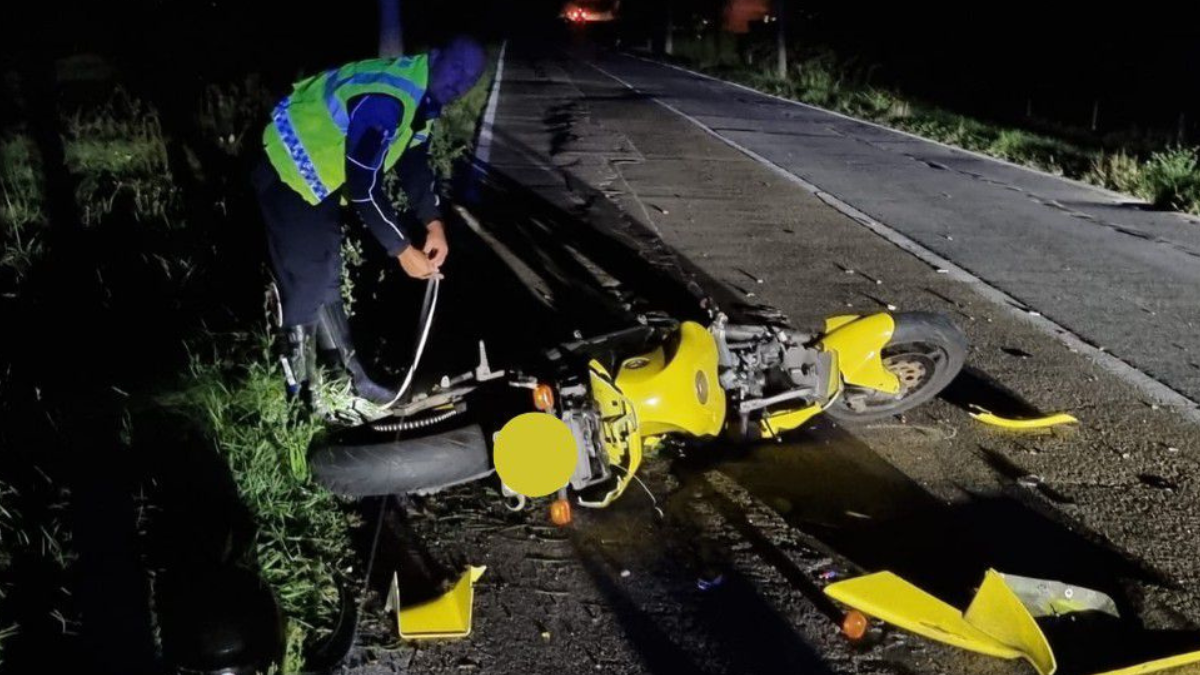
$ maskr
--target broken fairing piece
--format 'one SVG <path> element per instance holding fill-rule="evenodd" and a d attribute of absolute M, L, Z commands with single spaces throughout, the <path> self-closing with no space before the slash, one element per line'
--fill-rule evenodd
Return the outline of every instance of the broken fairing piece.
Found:
<path fill-rule="evenodd" d="M 1042 675 L 1053 675 L 1059 664 L 1045 635 L 1035 619 L 1079 612 L 1096 612 L 1118 617 L 1115 601 L 1101 592 L 1053 581 L 1007 575 L 989 569 L 967 611 L 962 612 L 892 573 L 884 571 L 831 584 L 823 590 L 830 597 L 865 614 L 927 638 L 975 652 L 1006 659 L 1024 658 Z M 1200 651 L 1164 657 L 1106 672 L 1099 675 L 1144 675 L 1200 662 Z"/>
<path fill-rule="evenodd" d="M 397 575 L 394 574 L 387 604 L 387 610 L 396 612 L 398 629 L 401 639 L 457 638 L 469 635 L 472 627 L 474 585 L 486 570 L 485 566 L 469 566 L 450 590 L 439 597 L 424 603 L 408 607 L 402 605 Z"/>
<path fill-rule="evenodd" d="M 986 424 L 1003 428 L 1018 430 L 1040 429 L 1065 424 L 1078 423 L 1078 419 L 1068 413 L 1058 413 L 1038 418 L 1022 419 L 1005 418 L 998 416 L 979 406 L 971 406 L 974 410 L 969 413 L 973 418 Z"/>
<path fill-rule="evenodd" d="M 1032 664 L 1040 675 L 1050 675 L 1057 670 L 1057 661 L 1048 641 L 1029 609 L 1024 604 L 1021 597 L 1008 584 L 1005 576 L 990 569 L 963 616 L 965 621 L 998 642 L 1016 649 L 1020 655 Z"/>
<path fill-rule="evenodd" d="M 1097 675 L 1143 675 L 1149 673 L 1158 672 L 1193 664 L 1200 663 L 1200 651 L 1166 657 L 1127 667 L 1099 674 Z"/>
<path fill-rule="evenodd" d="M 925 637 L 968 650 L 1005 659 L 1015 659 L 1026 655 L 1020 647 L 1003 643 L 967 621 L 962 612 L 894 574 L 886 571 L 832 583 L 824 589 L 826 595 L 867 615 Z"/>
<path fill-rule="evenodd" d="M 1024 577 L 1010 574 L 1002 574 L 1004 582 L 1020 600 L 1034 618 L 1059 616 L 1067 613 L 1088 611 L 1104 613 L 1115 618 L 1120 618 L 1115 601 L 1104 593 L 1090 589 L 1066 584 L 1056 581 Z"/>

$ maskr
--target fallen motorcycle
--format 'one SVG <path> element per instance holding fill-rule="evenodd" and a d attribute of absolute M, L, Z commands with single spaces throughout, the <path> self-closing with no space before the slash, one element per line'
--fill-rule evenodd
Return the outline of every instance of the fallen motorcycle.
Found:
<path fill-rule="evenodd" d="M 559 345 L 545 352 L 543 362 L 518 370 L 492 370 L 481 342 L 479 366 L 470 372 L 447 378 L 389 409 L 387 417 L 333 435 L 313 450 L 308 462 L 316 481 L 335 493 L 353 497 L 410 493 L 423 494 L 486 477 L 493 471 L 491 448 L 494 433 L 517 414 L 538 411 L 558 417 L 570 429 L 578 456 L 568 488 L 582 507 L 605 507 L 618 498 L 634 479 L 645 453 L 661 445 L 722 437 L 741 442 L 776 438 L 824 412 L 842 421 L 871 421 L 902 413 L 935 397 L 962 369 L 967 349 L 966 337 L 948 318 L 932 312 L 831 316 L 819 333 L 806 333 L 776 324 L 737 324 L 718 313 L 708 325 L 643 314 L 636 327 Z M 505 494 L 520 504 L 524 500 L 505 488 Z"/>

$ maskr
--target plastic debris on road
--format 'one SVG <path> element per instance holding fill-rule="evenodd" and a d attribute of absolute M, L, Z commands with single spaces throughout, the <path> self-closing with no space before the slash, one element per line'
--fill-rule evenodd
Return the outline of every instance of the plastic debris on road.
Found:
<path fill-rule="evenodd" d="M 1003 418 L 979 406 L 973 406 L 973 410 L 969 414 L 975 419 L 986 424 L 1003 428 L 1019 430 L 1041 429 L 1066 424 L 1078 423 L 1078 419 L 1068 413 L 1058 413 L 1037 418 L 1021 419 Z"/>
<path fill-rule="evenodd" d="M 855 610 L 918 635 L 953 646 L 998 658 L 1027 660 L 1041 675 L 1053 675 L 1058 668 L 1058 661 L 1038 619 L 1054 619 L 1072 615 L 1101 615 L 1119 619 L 1116 602 L 1105 593 L 1056 581 L 1009 575 L 989 570 L 965 613 L 926 592 L 891 572 L 883 571 L 831 584 L 823 590 L 830 597 Z M 1171 655 L 1165 655 L 1131 665 L 1122 664 L 1097 675 L 1134 675 L 1164 671 L 1200 662 L 1200 650 Z"/>
<path fill-rule="evenodd" d="M 407 607 L 403 605 L 397 578 L 394 574 L 387 604 L 388 611 L 396 611 L 398 629 L 401 639 L 460 638 L 470 634 L 472 625 L 474 590 L 474 585 L 487 569 L 483 566 L 469 566 L 449 591 L 430 601 Z"/>

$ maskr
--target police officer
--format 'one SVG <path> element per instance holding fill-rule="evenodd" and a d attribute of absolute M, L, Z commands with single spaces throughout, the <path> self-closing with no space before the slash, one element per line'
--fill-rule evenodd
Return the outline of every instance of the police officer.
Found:
<path fill-rule="evenodd" d="M 486 65 L 486 53 L 476 41 L 458 36 L 426 54 L 354 62 L 295 83 L 292 93 L 277 104 L 263 135 L 266 157 L 254 171 L 253 180 L 265 221 L 270 259 L 282 304 L 286 378 L 290 395 L 306 392 L 315 371 L 316 347 L 335 355 L 351 377 L 356 395 L 378 405 L 390 403 L 397 392 L 370 379 L 355 352 L 340 292 L 342 228 L 338 210 L 343 198 L 350 203 L 377 241 L 411 278 L 424 279 L 436 274 L 448 255 L 435 175 L 430 166 L 428 148 L 433 124 L 442 108 L 464 95 L 480 78 Z M 411 226 L 399 218 L 383 192 L 384 173 L 395 167 L 413 218 L 425 227 L 422 247 L 415 244 Z"/>

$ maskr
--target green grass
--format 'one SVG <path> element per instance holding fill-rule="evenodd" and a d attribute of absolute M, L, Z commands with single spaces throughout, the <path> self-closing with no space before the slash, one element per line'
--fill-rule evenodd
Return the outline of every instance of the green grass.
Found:
<path fill-rule="evenodd" d="M 1087 182 L 1116 191 L 1145 198 L 1144 190 L 1145 180 L 1142 171 L 1142 164 L 1135 158 L 1122 151 L 1105 154 L 1093 159 L 1092 165 L 1084 177 Z"/>
<path fill-rule="evenodd" d="M 431 163 L 435 171 L 443 178 L 448 178 L 451 174 L 454 162 L 469 153 L 472 149 L 476 130 L 482 111 L 486 103 L 495 68 L 491 66 L 477 84 L 460 99 L 446 108 L 435 125 L 430 147 Z"/>
<path fill-rule="evenodd" d="M 4 248 L 0 254 L 0 268 L 8 268 L 20 280 L 41 257 L 43 230 L 46 223 L 42 206 L 43 194 L 41 179 L 42 172 L 37 162 L 37 154 L 29 137 L 23 134 L 15 134 L 0 140 L 0 244 Z"/>
<path fill-rule="evenodd" d="M 1196 149 L 1165 146 L 1165 134 L 1143 131 L 1109 134 L 1088 145 L 1074 139 L 1082 136 L 1077 131 L 1065 130 L 1059 135 L 993 124 L 942 109 L 870 84 L 870 70 L 840 62 L 825 51 L 792 61 L 788 78 L 779 78 L 774 69 L 773 52 L 760 44 L 751 45 L 744 52 L 753 56 L 753 65 L 744 65 L 732 49 L 707 37 L 676 37 L 674 57 L 697 69 L 768 93 L 841 112 L 952 145 L 1146 199 L 1159 208 L 1200 214 L 1200 171 Z"/>
<path fill-rule="evenodd" d="M 1196 213 L 1200 211 L 1200 172 L 1198 168 L 1197 152 L 1195 148 L 1172 147 L 1160 152 L 1156 152 L 1141 167 L 1141 188 L 1145 197 L 1157 207 Z"/>
<path fill-rule="evenodd" d="M 338 610 L 338 580 L 355 582 L 349 535 L 356 519 L 337 498 L 310 483 L 306 461 L 309 444 L 325 426 L 285 399 L 282 375 L 268 336 L 257 328 L 260 316 L 243 317 L 243 332 L 219 337 L 204 332 L 190 342 L 193 359 L 178 379 L 186 384 L 157 394 L 156 404 L 188 415 L 227 461 L 243 502 L 254 515 L 257 531 L 254 546 L 260 572 L 276 593 L 289 624 L 285 673 L 301 672 L 303 651 L 332 629 Z M 209 272 L 196 262 L 205 255 L 189 256 L 187 245 L 207 246 L 211 239 L 173 226 L 186 227 L 182 198 L 167 161 L 168 140 L 154 108 L 117 88 L 104 105 L 76 109 L 63 117 L 65 164 L 77 182 L 76 204 L 85 224 L 94 227 L 110 218 L 171 226 L 168 231 L 171 250 L 147 250 L 142 259 L 164 266 L 164 282 L 182 287 Z M 0 266 L 21 274 L 39 264 L 46 223 L 42 171 L 36 147 L 17 127 L 0 136 L 0 245 L 4 246 Z M 244 158 L 257 149 L 271 99 L 254 78 L 235 84 L 207 89 L 196 112 L 196 124 L 212 147 L 231 158 Z M 445 178 L 456 161 L 471 151 L 477 120 L 487 99 L 489 77 L 444 112 L 432 140 L 431 160 L 436 171 Z M 49 564 L 69 571 L 73 561 L 69 533 L 56 521 L 25 528 L 11 526 L 6 493 L 0 483 L 0 584 L 6 580 L 4 552 L 15 536 L 21 549 L 34 551 Z M 361 244 L 349 242 L 345 258 L 348 264 L 342 290 L 350 295 L 354 268 L 361 263 Z M 219 172 L 194 155 L 186 168 L 201 183 Z M 0 624 L 0 649 L 14 628 Z M 230 218 L 253 217 L 231 213 Z"/>
<path fill-rule="evenodd" d="M 0 667 L 3 667 L 4 662 L 4 658 L 3 654 L 4 650 L 3 646 L 6 641 L 17 635 L 19 631 L 19 628 L 16 624 L 0 628 Z"/>
<path fill-rule="evenodd" d="M 130 212 L 140 221 L 169 221 L 169 212 L 177 208 L 179 196 L 169 166 L 166 140 L 157 113 L 147 105 L 118 88 L 103 107 L 79 109 L 65 118 L 65 161 L 68 169 L 78 180 L 76 199 L 85 224 L 95 224 L 113 212 L 122 199 L 132 200 L 133 206 Z"/>
<path fill-rule="evenodd" d="M 324 429 L 322 423 L 285 398 L 281 374 L 273 356 L 269 338 L 246 335 L 240 345 L 223 348 L 212 347 L 212 354 L 194 357 L 189 374 L 192 386 L 171 399 L 174 405 L 185 409 L 204 426 L 216 447 L 227 460 L 243 502 L 252 510 L 257 528 L 256 551 L 262 575 L 276 593 L 289 624 L 287 673 L 300 671 L 302 650 L 330 630 L 338 610 L 338 579 L 347 579 L 353 559 L 347 535 L 353 520 L 334 496 L 310 483 L 305 458 L 312 439 Z"/>
<path fill-rule="evenodd" d="M 693 34 L 677 37 L 674 44 L 674 53 L 676 57 L 681 58 L 706 69 L 741 66 L 741 64 L 734 40 L 729 36 L 721 34 L 716 36 L 696 30 Z M 765 61 L 769 56 L 764 53 L 762 58 L 755 61 Z"/>
<path fill-rule="evenodd" d="M 340 279 L 340 292 L 348 315 L 353 315 L 353 310 L 356 299 L 354 292 L 354 281 L 357 271 L 361 269 L 366 259 L 364 246 L 360 238 L 348 228 L 343 228 L 343 238 L 341 246 L 341 254 L 343 262 Z"/>
<path fill-rule="evenodd" d="M 15 495 L 11 487 L 0 480 L 0 579 L 7 579 L 18 534 L 17 525 L 19 518 L 13 509 L 12 502 Z M 0 667 L 3 667 L 4 657 L 4 643 L 16 634 L 19 628 L 15 623 L 8 625 L 0 625 Z M 0 601 L 6 600 L 12 584 L 5 582 L 0 582 Z"/>
<path fill-rule="evenodd" d="M 231 156 L 240 156 L 248 150 L 259 146 L 263 127 L 272 103 L 270 93 L 256 76 L 248 76 L 244 81 L 221 86 L 211 85 L 205 89 L 198 118 L 200 129 L 220 150 Z"/>

